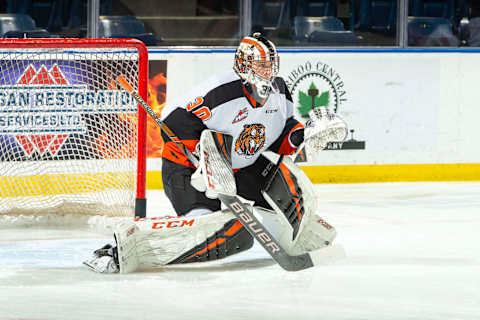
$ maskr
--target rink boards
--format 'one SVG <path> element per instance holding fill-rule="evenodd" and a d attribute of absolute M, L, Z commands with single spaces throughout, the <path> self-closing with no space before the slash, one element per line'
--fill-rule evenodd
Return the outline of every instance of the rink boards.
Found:
<path fill-rule="evenodd" d="M 480 135 L 477 125 L 480 114 L 477 104 L 480 98 L 476 83 L 479 70 L 480 50 L 458 49 L 280 49 L 280 74 L 285 80 L 292 94 L 295 107 L 295 116 L 303 122 L 309 120 L 304 115 L 309 106 L 301 98 L 313 84 L 321 94 L 328 92 L 330 109 L 345 119 L 349 126 L 349 136 L 345 142 L 331 142 L 323 152 L 316 154 L 307 153 L 307 161 L 300 165 L 316 183 L 403 181 L 431 181 L 480 180 L 480 149 L 474 146 Z M 234 49 L 149 49 L 149 59 L 151 64 L 158 60 L 167 61 L 167 82 L 166 91 L 167 103 L 176 97 L 185 95 L 190 89 L 212 75 L 232 69 Z M 148 165 L 147 188 L 159 188 L 160 161 L 150 161 Z"/>

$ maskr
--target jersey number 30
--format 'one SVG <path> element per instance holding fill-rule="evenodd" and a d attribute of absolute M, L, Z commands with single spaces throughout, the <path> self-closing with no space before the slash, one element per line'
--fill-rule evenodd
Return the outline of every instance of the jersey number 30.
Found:
<path fill-rule="evenodd" d="M 186 107 L 187 111 L 191 112 L 200 119 L 204 121 L 210 118 L 211 117 L 211 113 L 210 109 L 206 106 L 198 107 L 201 106 L 204 102 L 204 101 L 203 97 L 196 97 L 194 101 L 189 103 Z"/>

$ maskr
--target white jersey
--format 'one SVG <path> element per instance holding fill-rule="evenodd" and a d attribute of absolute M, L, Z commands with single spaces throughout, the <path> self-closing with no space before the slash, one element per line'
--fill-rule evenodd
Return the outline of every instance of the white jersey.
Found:
<path fill-rule="evenodd" d="M 233 140 L 231 153 L 233 169 L 239 169 L 253 164 L 262 153 L 271 147 L 274 143 L 279 146 L 283 143 L 284 136 L 294 128 L 302 127 L 293 117 L 293 103 L 289 92 L 282 78 L 275 78 L 275 88 L 262 106 L 250 99 L 239 78 L 232 70 L 231 72 L 206 80 L 204 84 L 194 89 L 184 98 L 167 103 L 162 111 L 161 118 L 167 125 L 184 143 L 189 149 L 193 150 L 193 143 L 198 140 L 201 132 L 206 128 L 233 136 Z M 164 157 L 170 160 L 176 160 L 167 154 L 164 150 Z"/>

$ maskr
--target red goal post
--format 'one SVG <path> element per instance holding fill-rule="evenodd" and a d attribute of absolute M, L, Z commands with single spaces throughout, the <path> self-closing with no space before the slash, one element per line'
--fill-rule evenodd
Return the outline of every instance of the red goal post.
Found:
<path fill-rule="evenodd" d="M 142 42 L 134 39 L 0 39 L 0 215 L 36 214 L 41 213 L 65 213 L 116 216 L 146 216 L 146 114 L 129 94 L 117 87 L 114 80 L 116 76 L 121 75 L 127 78 L 142 98 L 147 100 L 148 62 L 148 50 Z"/>

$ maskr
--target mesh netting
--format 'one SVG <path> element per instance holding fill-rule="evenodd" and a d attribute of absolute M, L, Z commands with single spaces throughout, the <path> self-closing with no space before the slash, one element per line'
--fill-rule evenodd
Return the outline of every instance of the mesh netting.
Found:
<path fill-rule="evenodd" d="M 121 74 L 137 89 L 139 74 L 139 55 L 136 48 L 36 48 L 0 49 L 0 215 L 59 213 L 99 215 L 133 215 L 136 197 L 138 128 L 137 104 L 129 94 L 117 88 L 113 80 L 114 76 Z"/>

